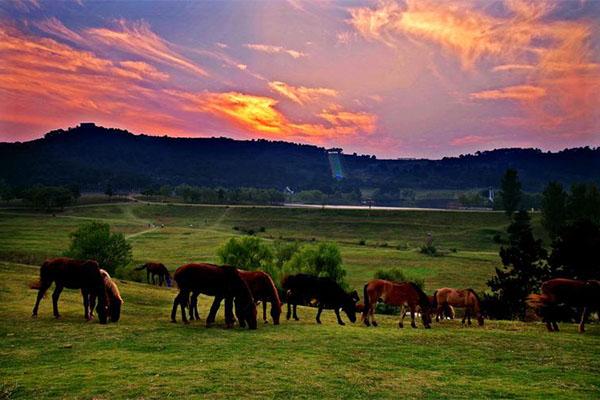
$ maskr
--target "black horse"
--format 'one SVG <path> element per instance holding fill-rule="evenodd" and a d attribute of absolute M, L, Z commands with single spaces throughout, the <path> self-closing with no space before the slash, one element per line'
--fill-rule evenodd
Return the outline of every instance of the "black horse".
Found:
<path fill-rule="evenodd" d="M 306 304 L 316 301 L 318 308 L 316 319 L 317 323 L 321 324 L 320 315 L 324 309 L 334 309 L 339 325 L 345 325 L 340 316 L 340 308 L 344 311 L 353 324 L 356 320 L 356 304 L 359 300 L 359 294 L 355 291 L 348 293 L 343 290 L 339 284 L 330 278 L 320 277 L 304 274 L 286 276 L 282 281 L 282 285 L 286 293 L 287 303 L 287 321 L 292 315 L 292 305 L 293 307 L 293 318 L 298 321 L 297 311 L 297 304 Z"/>

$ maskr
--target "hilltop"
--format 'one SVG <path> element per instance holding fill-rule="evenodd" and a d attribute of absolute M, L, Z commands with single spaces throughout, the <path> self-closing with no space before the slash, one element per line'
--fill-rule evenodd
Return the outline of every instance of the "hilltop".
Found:
<path fill-rule="evenodd" d="M 334 190 L 348 191 L 353 188 L 371 188 L 386 191 L 400 188 L 461 190 L 474 188 L 497 187 L 500 177 L 506 168 L 511 167 L 518 169 L 525 191 L 541 191 L 549 180 L 557 180 L 568 186 L 574 182 L 588 181 L 600 183 L 600 148 L 575 148 L 553 153 L 534 149 L 501 149 L 433 160 L 422 159 L 408 160 L 380 160 L 368 155 L 341 155 L 341 162 L 345 178 L 340 182 L 332 178 L 326 148 L 280 141 L 258 140 L 235 140 L 227 138 L 179 138 L 136 135 L 124 130 L 100 127 L 93 124 L 83 124 L 77 127 L 48 132 L 43 138 L 26 142 L 0 143 L 0 178 L 14 186 L 78 184 L 85 191 L 101 190 L 108 183 L 119 190 L 137 190 L 154 185 L 176 185 L 183 184 L 214 187 L 252 187 L 284 189 L 287 185 L 295 190 L 318 189 L 328 193 Z"/>

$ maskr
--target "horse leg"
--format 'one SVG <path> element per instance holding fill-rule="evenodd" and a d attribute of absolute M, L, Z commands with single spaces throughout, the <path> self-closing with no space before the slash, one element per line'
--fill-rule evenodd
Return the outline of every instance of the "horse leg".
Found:
<path fill-rule="evenodd" d="M 150 284 L 150 272 L 147 268 L 147 283 Z"/>
<path fill-rule="evenodd" d="M 552 321 L 553 328 L 556 333 L 557 331 L 558 333 L 559 329 L 558 325 L 556 321 Z"/>
<path fill-rule="evenodd" d="M 288 298 L 287 307 L 286 320 L 289 320 L 291 316 L 291 304 Z"/>
<path fill-rule="evenodd" d="M 299 319 L 297 315 L 297 305 L 295 302 L 293 305 L 293 316 L 294 320 L 299 321 Z"/>
<path fill-rule="evenodd" d="M 468 310 L 466 311 L 467 315 L 468 326 L 471 326 L 472 325 L 471 320 L 472 308 L 470 307 L 466 309 Z"/>
<path fill-rule="evenodd" d="M 464 327 L 465 323 L 467 317 L 468 309 L 465 309 L 464 315 L 462 321 L 461 320 L 461 325 L 463 325 Z"/>
<path fill-rule="evenodd" d="M 267 316 L 267 304 L 265 300 L 263 300 L 263 319 L 264 323 L 268 323 Z"/>
<path fill-rule="evenodd" d="M 417 328 L 415 320 L 415 307 L 414 305 L 410 305 L 411 322 L 411 327 L 413 328 Z"/>
<path fill-rule="evenodd" d="M 176 313 L 179 302 L 181 292 L 179 292 L 176 296 L 173 302 L 172 310 L 171 315 L 171 322 L 176 323 Z"/>
<path fill-rule="evenodd" d="M 198 298 L 200 293 L 196 293 L 192 295 L 193 300 L 193 304 L 194 316 L 195 320 L 200 320 L 200 318 L 198 308 Z"/>
<path fill-rule="evenodd" d="M 233 328 L 235 320 L 233 313 L 233 298 L 231 297 L 226 297 L 225 300 L 225 316 L 226 328 L 229 329 Z"/>
<path fill-rule="evenodd" d="M 583 310 L 581 317 L 581 320 L 579 326 L 579 330 L 578 328 L 579 333 L 584 333 L 585 329 L 584 325 L 589 315 L 589 311 L 587 307 L 584 307 Z"/>
<path fill-rule="evenodd" d="M 189 304 L 189 299 L 190 291 L 186 289 L 183 289 L 180 293 L 181 297 L 180 298 L 180 302 L 182 321 L 184 324 L 188 324 L 189 322 L 186 315 L 185 308 L 190 305 Z"/>
<path fill-rule="evenodd" d="M 335 308 L 335 312 L 337 319 L 339 325 L 345 325 L 345 324 L 341 318 L 339 309 L 337 308 Z"/>
<path fill-rule="evenodd" d="M 316 322 L 319 324 L 321 324 L 320 316 L 323 310 L 323 306 L 320 304 L 319 303 L 318 311 L 316 315 Z"/>
<path fill-rule="evenodd" d="M 41 301 L 49 287 L 50 287 L 51 283 L 46 283 L 42 282 L 40 287 L 38 291 L 37 298 L 34 307 L 32 311 L 32 317 L 36 317 L 38 313 L 38 311 L 39 305 Z"/>
<path fill-rule="evenodd" d="M 209 327 L 213 324 L 215 320 L 216 314 L 220 306 L 220 304 L 223 299 L 223 297 L 215 296 L 213 303 L 211 306 L 209 313 L 206 320 L 206 326 Z"/>
<path fill-rule="evenodd" d="M 402 313 L 404 314 L 401 314 L 401 316 L 398 326 L 400 327 L 398 328 L 403 328 L 403 323 L 406 313 Z M 403 305 L 402 307 L 404 307 Z"/>
<path fill-rule="evenodd" d="M 93 313 L 96 306 L 96 294 L 92 292 L 92 293 L 89 294 L 89 303 L 90 315 L 93 319 Z"/>
<path fill-rule="evenodd" d="M 58 300 L 61 293 L 63 289 L 63 286 L 57 283 L 54 291 L 52 295 L 53 305 L 53 313 L 55 318 L 60 318 L 60 315 L 58 309 Z"/>
<path fill-rule="evenodd" d="M 88 290 L 86 289 L 81 289 L 81 292 L 83 300 L 84 314 L 84 318 L 88 321 L 92 319 L 92 312 L 90 309 L 90 295 Z"/>

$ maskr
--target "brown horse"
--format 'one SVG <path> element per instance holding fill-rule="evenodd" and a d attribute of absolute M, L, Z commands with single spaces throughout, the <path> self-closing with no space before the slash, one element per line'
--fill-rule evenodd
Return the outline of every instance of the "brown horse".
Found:
<path fill-rule="evenodd" d="M 106 270 L 100 268 L 100 272 L 103 278 L 106 295 L 106 312 L 107 312 L 111 322 L 118 322 L 120 318 L 121 308 L 124 301 L 121 296 L 118 287 Z M 92 315 L 96 304 L 96 297 L 94 294 L 90 294 L 90 312 Z"/>
<path fill-rule="evenodd" d="M 267 316 L 267 303 L 271 302 L 271 309 L 270 313 L 274 324 L 278 325 L 280 321 L 281 309 L 281 303 L 277 289 L 270 275 L 261 271 L 247 271 L 238 269 L 239 274 L 249 287 L 255 302 L 261 301 L 263 306 L 263 317 L 264 323 L 268 323 Z M 197 307 L 197 299 L 200 292 L 194 291 L 191 296 L 189 313 L 192 320 L 199 320 L 199 315 Z M 215 297 L 211 310 L 212 314 L 216 314 L 222 300 L 221 298 Z M 241 319 L 239 324 L 243 326 L 243 319 Z"/>
<path fill-rule="evenodd" d="M 579 308 L 582 310 L 579 326 L 579 333 L 585 332 L 585 322 L 592 311 L 600 310 L 600 281 L 594 280 L 590 280 L 586 281 L 561 278 L 557 278 L 543 282 L 541 288 L 542 294 L 533 294 L 528 297 L 527 303 L 534 308 L 546 324 L 548 331 L 559 331 L 557 320 L 557 314 L 558 308 L 562 305 Z"/>
<path fill-rule="evenodd" d="M 423 324 L 426 328 L 430 328 L 430 304 L 427 295 L 415 284 L 411 282 L 395 282 L 379 279 L 373 279 L 364 286 L 364 306 L 362 318 L 366 326 L 372 325 L 377 327 L 377 323 L 374 317 L 374 312 L 377 301 L 382 301 L 386 304 L 399 307 L 408 306 L 411 314 L 411 326 L 416 329 L 415 316 L 416 307 L 421 307 L 421 316 Z M 399 322 L 399 327 L 403 328 L 404 312 Z"/>
<path fill-rule="evenodd" d="M 447 313 L 450 307 L 465 308 L 465 313 L 461 323 L 464 324 L 466 319 L 469 326 L 471 324 L 471 316 L 474 315 L 477 319 L 479 327 L 484 325 L 484 319 L 481 310 L 481 302 L 476 292 L 472 289 L 441 288 L 435 291 L 433 295 L 433 307 L 436 311 L 436 321 L 439 321 L 439 317 Z"/>
<path fill-rule="evenodd" d="M 134 269 L 137 270 L 141 270 L 146 269 L 147 273 L 147 282 L 150 283 L 150 276 L 152 276 L 152 284 L 157 284 L 154 277 L 158 276 L 158 285 L 161 286 L 165 282 L 167 287 L 171 287 L 171 278 L 170 274 L 168 270 L 164 264 L 160 263 L 149 262 Z"/>
<path fill-rule="evenodd" d="M 256 306 L 250 289 L 236 268 L 229 266 L 219 266 L 211 264 L 201 263 L 197 264 L 187 264 L 178 268 L 173 276 L 178 285 L 179 294 L 175 297 L 171 314 L 171 321 L 176 323 L 177 306 L 181 307 L 182 322 L 188 323 L 185 310 L 189 303 L 190 294 L 196 292 L 211 296 L 225 299 L 225 318 L 227 327 L 232 328 L 235 321 L 233 314 L 233 305 L 235 301 L 236 311 L 241 324 L 248 324 L 250 329 L 256 329 L 257 325 L 256 314 Z M 210 315 L 206 322 L 208 328 L 214 321 L 214 314 Z"/>
<path fill-rule="evenodd" d="M 55 283 L 55 289 L 52 295 L 53 305 L 53 313 L 56 318 L 60 318 L 58 307 L 58 300 L 63 288 L 76 289 L 80 289 L 83 297 L 84 317 L 88 320 L 92 319 L 89 301 L 90 295 L 96 296 L 99 300 L 98 315 L 100 323 L 104 325 L 107 321 L 106 306 L 107 299 L 105 289 L 104 280 L 97 262 L 92 260 L 76 260 L 68 258 L 58 258 L 45 261 L 40 269 L 40 280 L 30 285 L 31 289 L 38 289 L 37 298 L 32 313 L 33 318 L 37 316 L 40 301 L 53 282 Z"/>

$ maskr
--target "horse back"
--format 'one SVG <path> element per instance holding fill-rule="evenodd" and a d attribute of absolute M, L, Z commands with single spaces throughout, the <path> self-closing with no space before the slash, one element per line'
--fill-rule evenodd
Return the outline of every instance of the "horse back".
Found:
<path fill-rule="evenodd" d="M 65 257 L 46 260 L 40 270 L 40 276 L 42 280 L 49 282 L 53 281 L 67 288 L 74 289 L 95 289 L 103 285 L 103 280 L 98 263 L 93 260 L 77 260 Z"/>

